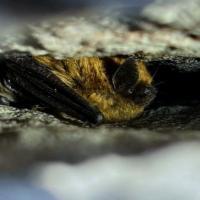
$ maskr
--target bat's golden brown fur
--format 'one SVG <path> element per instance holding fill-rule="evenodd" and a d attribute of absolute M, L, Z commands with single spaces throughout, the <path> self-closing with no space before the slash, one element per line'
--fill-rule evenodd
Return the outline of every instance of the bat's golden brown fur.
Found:
<path fill-rule="evenodd" d="M 110 82 L 108 72 L 108 68 L 117 67 L 125 61 L 126 57 L 112 57 L 108 58 L 116 65 L 110 66 L 105 58 L 95 57 L 69 58 L 62 60 L 57 60 L 49 56 L 35 56 L 34 58 L 38 63 L 43 64 L 49 67 L 54 74 L 68 86 L 85 99 L 92 105 L 97 107 L 103 115 L 105 120 L 110 122 L 115 121 L 123 121 L 131 119 L 136 117 L 142 113 L 144 109 L 144 106 L 134 103 L 134 101 L 121 95 L 116 93 L 113 88 L 112 84 Z M 147 70 L 143 62 L 139 61 L 137 63 L 139 75 L 138 82 L 142 82 L 147 85 L 150 85 L 152 81 L 152 77 Z"/>

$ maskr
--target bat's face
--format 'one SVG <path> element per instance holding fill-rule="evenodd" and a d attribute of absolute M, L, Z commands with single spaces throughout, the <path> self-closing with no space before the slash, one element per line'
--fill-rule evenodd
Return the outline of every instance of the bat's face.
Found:
<path fill-rule="evenodd" d="M 120 66 L 118 68 L 114 74 L 112 78 L 113 88 L 114 86 L 115 91 L 119 93 L 123 96 L 131 99 L 137 104 L 142 106 L 146 106 L 149 105 L 156 95 L 156 90 L 154 86 L 152 84 L 152 77 L 148 71 L 143 61 L 136 61 L 134 58 L 130 57 Z"/>
<path fill-rule="evenodd" d="M 5 89 L 10 91 L 10 96 L 14 99 L 15 105 L 20 103 L 24 105 L 31 104 L 38 104 L 57 111 L 57 112 L 64 113 L 81 120 L 93 123 L 126 121 L 134 118 L 143 112 L 144 108 L 153 100 L 156 94 L 156 90 L 152 85 L 152 77 L 145 66 L 144 62 L 132 58 L 124 59 L 119 58 L 119 63 L 112 66 L 106 62 L 105 58 L 92 57 L 74 58 L 67 58 L 63 60 L 57 60 L 49 56 L 38 56 L 34 57 L 26 54 L 8 54 L 2 58 L 0 68 L 5 72 L 1 76 L 1 84 Z M 113 71 L 109 75 L 108 71 Z M 5 96 L 0 93 L 0 96 Z"/>

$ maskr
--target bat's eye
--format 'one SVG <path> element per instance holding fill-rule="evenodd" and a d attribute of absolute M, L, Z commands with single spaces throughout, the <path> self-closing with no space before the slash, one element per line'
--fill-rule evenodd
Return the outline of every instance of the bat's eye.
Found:
<path fill-rule="evenodd" d="M 123 64 L 117 69 L 112 78 L 113 88 L 114 86 L 115 91 L 123 95 L 124 96 L 128 96 L 134 93 L 134 87 L 136 84 L 139 78 L 139 74 L 137 65 L 134 60 L 133 58 L 130 58 L 126 60 L 124 64 Z"/>
<path fill-rule="evenodd" d="M 128 90 L 128 94 L 132 95 L 134 92 L 135 88 L 129 88 Z"/>

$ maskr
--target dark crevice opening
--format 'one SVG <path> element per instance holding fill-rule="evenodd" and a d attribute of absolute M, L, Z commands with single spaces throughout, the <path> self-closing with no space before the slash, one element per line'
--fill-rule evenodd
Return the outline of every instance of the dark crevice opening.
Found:
<path fill-rule="evenodd" d="M 183 63 L 171 60 L 157 61 L 153 61 L 149 62 L 148 66 L 152 74 L 155 74 L 154 80 L 154 84 L 158 91 L 157 96 L 151 106 L 151 107 L 170 106 L 181 105 L 185 105 L 190 106 L 199 104 L 200 100 L 200 62 L 199 58 L 194 58 L 193 63 L 187 63 L 187 61 L 183 61 Z"/>

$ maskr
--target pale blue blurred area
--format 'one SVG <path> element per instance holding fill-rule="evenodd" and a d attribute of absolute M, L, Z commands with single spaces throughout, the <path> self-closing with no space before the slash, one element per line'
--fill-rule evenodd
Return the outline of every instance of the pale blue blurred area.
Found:
<path fill-rule="evenodd" d="M 0 200 L 30 200 L 34 199 L 39 200 L 53 200 L 53 197 L 44 192 L 44 190 L 51 192 L 59 200 L 200 200 L 200 192 L 199 188 L 200 182 L 200 174 L 199 170 L 200 164 L 200 147 L 199 142 L 192 142 L 190 143 L 183 143 L 177 144 L 149 153 L 142 154 L 135 156 L 122 156 L 112 154 L 72 165 L 65 162 L 46 162 L 35 165 L 24 173 L 24 182 L 12 180 L 0 181 Z M 41 190 L 33 187 L 33 185 L 39 188 L 45 189 Z M 16 194 L 17 198 L 12 199 Z M 1 199 L 1 193 L 3 195 Z"/>
<path fill-rule="evenodd" d="M 122 13 L 127 13 L 130 9 L 132 13 L 136 14 L 154 0 L 123 0 L 125 1 L 117 0 L 102 0 L 98 1 L 88 0 L 14 0 L 16 1 L 10 0 L 0 0 L 0 28 L 1 30 L 0 35 L 4 35 L 11 30 L 11 32 L 16 31 L 25 25 L 32 23 L 39 23 L 44 20 L 48 20 L 57 17 L 83 17 L 86 15 L 91 17 L 89 18 L 93 18 L 93 15 L 98 15 L 105 16 L 109 15 L 109 17 L 119 12 Z"/>
<path fill-rule="evenodd" d="M 0 200 L 57 200 L 50 193 L 42 189 L 38 188 L 34 186 L 22 179 L 12 178 L 6 177 L 6 175 L 3 179 L 1 175 L 0 186 Z"/>
<path fill-rule="evenodd" d="M 16 1 L 10 0 L 1 0 L 0 3 L 0 10 L 5 13 L 15 14 L 15 16 L 20 16 L 27 15 L 25 16 L 36 15 L 49 15 L 61 12 L 67 11 L 74 10 L 78 12 L 84 9 L 89 9 L 96 8 L 97 10 L 104 9 L 110 7 L 110 8 L 119 7 L 143 7 L 147 4 L 153 1 L 154 0 L 123 0 L 125 1 L 117 0 L 101 0 L 97 1 L 89 0 L 55 0 L 14 0 Z"/>

